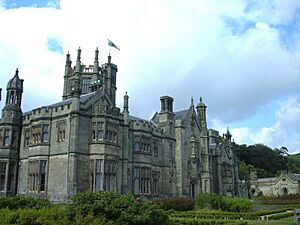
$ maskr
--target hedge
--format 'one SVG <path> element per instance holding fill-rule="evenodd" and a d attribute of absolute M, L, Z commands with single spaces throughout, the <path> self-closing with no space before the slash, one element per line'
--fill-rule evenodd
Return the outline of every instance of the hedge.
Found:
<path fill-rule="evenodd" d="M 206 220 L 190 218 L 171 218 L 171 221 L 176 224 L 185 225 L 226 225 L 224 224 L 231 225 L 246 225 L 248 224 L 247 221 L 231 220 L 210 220 L 206 219 Z"/>

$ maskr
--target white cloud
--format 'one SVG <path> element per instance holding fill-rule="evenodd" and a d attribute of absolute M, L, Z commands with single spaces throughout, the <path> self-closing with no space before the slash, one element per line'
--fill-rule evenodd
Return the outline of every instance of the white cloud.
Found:
<path fill-rule="evenodd" d="M 277 25 L 287 26 L 291 23 L 298 23 L 295 19 L 300 7 L 298 0 L 288 0 L 283 3 L 279 0 L 265 1 L 208 0 L 183 2 L 179 1 L 140 1 L 136 0 L 126 1 L 105 1 L 87 0 L 83 1 L 61 0 L 59 10 L 56 1 L 49 1 L 49 6 L 57 8 L 21 8 L 4 10 L 0 1 L 0 50 L 1 74 L 0 87 L 5 87 L 8 80 L 12 77 L 16 67 L 20 68 L 20 77 L 25 79 L 23 106 L 25 110 L 45 104 L 49 104 L 61 99 L 65 56 L 47 49 L 47 40 L 53 38 L 61 43 L 65 54 L 69 50 L 74 63 L 76 59 L 76 51 L 79 45 L 82 50 L 82 63 L 92 64 L 95 47 L 99 47 L 102 62 L 106 61 L 108 50 L 105 37 L 108 37 L 121 47 L 120 53 L 112 50 L 113 60 L 119 66 L 117 99 L 118 106 L 122 105 L 122 97 L 127 89 L 130 96 L 130 112 L 141 117 L 149 117 L 149 112 L 159 111 L 159 96 L 169 94 L 175 98 L 174 109 L 188 108 L 191 95 L 197 98 L 202 95 L 208 107 L 209 118 L 214 118 L 222 124 L 241 122 L 256 114 L 268 103 L 293 96 L 300 87 L 300 39 L 294 38 L 300 35 L 299 30 L 294 27 L 288 27 L 293 34 L 286 33 L 293 43 L 290 47 L 282 43 L 282 34 Z M 262 123 L 258 131 L 245 126 L 232 131 L 237 134 L 236 139 L 272 143 L 288 121 L 282 117 L 276 118 L 280 125 L 269 127 Z M 285 110 L 289 114 L 294 115 L 291 111 Z"/>
<path fill-rule="evenodd" d="M 251 144 L 260 143 L 265 144 L 274 148 L 279 148 L 283 146 L 287 147 L 291 153 L 300 152 L 300 143 L 299 139 L 300 131 L 300 99 L 298 98 L 291 97 L 286 100 L 279 103 L 281 108 L 275 112 L 275 117 L 276 119 L 273 125 L 269 127 L 252 128 L 246 127 L 237 127 L 232 129 L 232 133 L 234 138 L 236 142 L 241 144 L 244 143 Z M 215 124 L 220 127 L 224 130 L 224 125 L 219 123 Z"/>

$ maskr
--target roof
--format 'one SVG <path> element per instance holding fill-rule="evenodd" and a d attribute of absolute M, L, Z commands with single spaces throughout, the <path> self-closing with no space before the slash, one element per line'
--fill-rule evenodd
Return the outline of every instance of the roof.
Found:
<path fill-rule="evenodd" d="M 258 178 L 258 182 L 272 182 L 276 181 L 277 177 L 274 177 L 270 178 Z"/>
<path fill-rule="evenodd" d="M 68 100 L 64 100 L 50 105 L 44 106 L 41 107 L 49 108 L 53 108 L 61 106 L 68 104 L 72 102 L 72 99 L 66 99 Z M 95 92 L 90 92 L 92 93 L 88 93 L 80 96 L 80 102 L 83 103 L 87 101 L 89 99 L 97 93 Z M 23 115 L 24 116 L 31 114 L 32 110 L 30 111 L 24 112 Z"/>
<path fill-rule="evenodd" d="M 129 119 L 131 120 L 138 121 L 151 122 L 149 121 L 148 120 L 137 117 L 129 115 Z"/>
<path fill-rule="evenodd" d="M 184 109 L 186 110 L 183 110 L 175 112 L 175 119 L 184 119 L 188 113 L 189 111 L 189 109 Z"/>
<path fill-rule="evenodd" d="M 294 174 L 294 175 L 299 182 L 300 180 L 300 174 Z"/>

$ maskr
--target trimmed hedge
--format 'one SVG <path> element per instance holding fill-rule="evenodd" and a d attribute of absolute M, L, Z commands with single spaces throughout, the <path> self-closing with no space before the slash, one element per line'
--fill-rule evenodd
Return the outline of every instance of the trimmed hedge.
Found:
<path fill-rule="evenodd" d="M 176 224 L 185 225 L 226 225 L 224 224 L 231 225 L 246 225 L 248 224 L 247 221 L 229 220 L 202 220 L 190 218 L 171 218 L 171 221 Z"/>
<path fill-rule="evenodd" d="M 186 211 L 192 210 L 194 209 L 195 201 L 194 199 L 187 197 L 176 197 L 172 198 L 160 198 L 162 199 L 153 200 L 153 202 L 160 206 L 162 209 L 167 210 Z"/>
<path fill-rule="evenodd" d="M 247 220 L 257 220 L 261 219 L 261 216 L 265 215 L 269 215 L 277 213 L 282 213 L 277 215 L 269 216 L 269 219 L 274 219 L 288 217 L 287 215 L 293 215 L 293 213 L 288 212 L 287 213 L 285 209 L 275 209 L 277 210 L 265 211 L 260 211 L 244 213 L 234 212 L 226 212 L 218 210 L 203 210 L 184 212 L 172 212 L 168 215 L 173 218 L 187 218 L 208 219 L 213 219 L 238 220 L 242 219 Z"/>
<path fill-rule="evenodd" d="M 84 216 L 80 215 L 76 215 L 74 218 L 70 219 L 67 212 L 64 207 L 58 206 L 52 206 L 52 207 L 41 209 L 23 209 L 11 210 L 7 208 L 5 209 L 0 209 L 0 224 L 3 225 L 15 224 L 24 225 L 74 225 L 72 224 L 79 225 L 113 225 L 112 221 L 107 221 L 106 219 L 98 217 L 98 218 L 92 216 L 92 215 L 88 214 Z"/>

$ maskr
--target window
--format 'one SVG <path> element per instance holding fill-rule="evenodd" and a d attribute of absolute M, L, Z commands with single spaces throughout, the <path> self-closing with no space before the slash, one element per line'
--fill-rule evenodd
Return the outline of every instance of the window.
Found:
<path fill-rule="evenodd" d="M 92 141 L 95 141 L 96 139 L 96 122 L 92 122 L 91 127 L 91 131 Z"/>
<path fill-rule="evenodd" d="M 30 129 L 26 129 L 24 133 L 24 147 L 28 147 L 30 144 L 30 137 L 31 133 L 30 135 Z"/>
<path fill-rule="evenodd" d="M 142 168 L 141 171 L 141 193 L 144 194 L 150 194 L 151 192 L 151 170 L 148 168 Z"/>
<path fill-rule="evenodd" d="M 17 140 L 17 130 L 12 130 L 12 141 L 11 142 L 12 146 L 16 146 Z"/>
<path fill-rule="evenodd" d="M 32 128 L 32 144 L 37 144 L 41 142 L 41 126 L 39 125 L 40 126 L 36 126 Z"/>
<path fill-rule="evenodd" d="M 117 162 L 109 160 L 105 162 L 104 179 L 104 190 L 107 191 L 117 191 L 116 175 L 117 173 Z"/>
<path fill-rule="evenodd" d="M 44 124 L 43 126 L 42 124 L 42 142 L 47 143 L 49 140 L 49 132 L 48 128 L 49 130 L 49 125 L 48 124 Z"/>
<path fill-rule="evenodd" d="M 7 162 L 0 162 L 0 191 L 4 191 L 5 187 L 6 175 L 6 168 Z"/>
<path fill-rule="evenodd" d="M 58 125 L 58 141 L 60 142 L 64 141 L 66 136 L 65 137 L 66 133 L 66 123 L 64 122 L 59 122 Z"/>
<path fill-rule="evenodd" d="M 140 168 L 136 167 L 133 170 L 133 177 L 134 181 L 133 179 L 134 189 L 134 194 L 140 194 Z"/>
<path fill-rule="evenodd" d="M 99 141 L 103 140 L 103 123 L 97 123 L 97 140 Z"/>
<path fill-rule="evenodd" d="M 159 180 L 160 172 L 158 171 L 154 171 L 153 174 L 153 184 L 152 193 L 154 194 L 158 194 L 159 192 Z"/>
<path fill-rule="evenodd" d="M 10 162 L 9 167 L 8 182 L 7 189 L 9 192 L 13 191 L 15 183 L 14 181 L 16 169 L 16 163 Z"/>
<path fill-rule="evenodd" d="M 135 150 L 135 152 L 139 152 L 140 150 L 140 143 L 139 142 L 135 142 L 134 152 Z"/>
<path fill-rule="evenodd" d="M 0 145 L 3 145 L 4 141 L 3 140 L 3 129 L 0 129 Z"/>
<path fill-rule="evenodd" d="M 103 141 L 104 136 L 103 127 L 103 122 L 92 122 L 91 129 L 91 135 L 92 141 Z"/>
<path fill-rule="evenodd" d="M 103 176 L 102 171 L 103 171 L 102 166 L 102 159 L 98 159 L 94 160 L 90 160 L 90 190 L 93 191 L 99 191 L 103 190 L 102 179 Z"/>
<path fill-rule="evenodd" d="M 90 78 L 83 78 L 82 81 L 82 94 L 84 94 L 89 93 L 90 87 Z"/>
<path fill-rule="evenodd" d="M 46 189 L 46 165 L 47 161 L 45 160 L 38 160 L 34 161 L 29 161 L 28 170 L 28 191 L 31 192 L 44 192 Z"/>
<path fill-rule="evenodd" d="M 10 130 L 8 129 L 4 129 L 4 139 L 3 144 L 4 146 L 8 146 L 10 143 L 10 139 L 9 134 Z"/>

